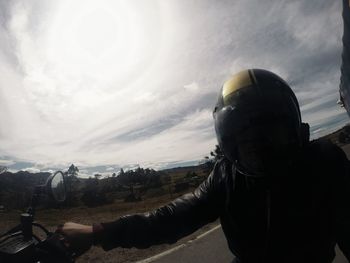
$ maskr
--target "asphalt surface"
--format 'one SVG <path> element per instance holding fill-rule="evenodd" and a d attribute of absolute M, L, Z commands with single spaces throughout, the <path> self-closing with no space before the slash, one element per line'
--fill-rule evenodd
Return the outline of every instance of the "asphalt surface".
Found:
<path fill-rule="evenodd" d="M 215 262 L 226 263 L 230 263 L 234 257 L 229 250 L 223 233 L 221 227 L 220 227 L 202 237 L 198 238 L 191 242 L 186 243 L 173 251 L 165 252 L 165 255 L 160 254 L 157 256 L 138 262 L 139 263 L 147 263 L 151 262 L 158 263 L 211 263 Z M 349 263 L 338 248 L 336 248 L 336 253 L 337 255 L 333 263 Z"/>
<path fill-rule="evenodd" d="M 232 261 L 234 257 L 229 250 L 227 244 L 226 240 L 222 231 L 221 226 L 210 233 L 191 242 L 186 243 L 178 249 L 174 251 L 170 251 L 170 253 L 163 256 L 159 253 L 159 257 L 156 256 L 137 263 L 147 263 L 151 262 L 162 263 L 200 263 L 219 262 L 228 263 Z"/>

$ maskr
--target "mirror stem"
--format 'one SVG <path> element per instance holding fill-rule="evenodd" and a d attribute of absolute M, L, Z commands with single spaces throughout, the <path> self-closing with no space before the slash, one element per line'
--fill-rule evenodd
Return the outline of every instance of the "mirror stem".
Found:
<path fill-rule="evenodd" d="M 35 212 L 35 208 L 38 202 L 39 198 L 42 193 L 45 193 L 45 185 L 40 185 L 35 187 L 34 192 L 32 196 L 30 205 L 28 209 L 27 208 L 27 213 L 31 215 L 34 219 Z"/>

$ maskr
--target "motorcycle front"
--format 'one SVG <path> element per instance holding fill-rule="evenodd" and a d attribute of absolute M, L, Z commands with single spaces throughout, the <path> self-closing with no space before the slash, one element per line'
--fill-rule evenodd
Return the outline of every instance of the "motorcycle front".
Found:
<path fill-rule="evenodd" d="M 0 235 L 0 262 L 4 263 L 6 262 L 13 263 L 22 262 L 27 263 L 38 262 L 42 263 L 51 262 L 55 263 L 58 262 L 67 263 L 74 262 L 75 254 L 67 248 L 64 243 L 64 239 L 61 235 L 49 231 L 42 225 L 35 221 L 35 208 L 40 199 L 43 195 L 47 195 L 56 202 L 59 203 L 64 202 L 66 198 L 66 187 L 64 174 L 60 171 L 58 171 L 48 177 L 45 184 L 36 186 L 33 193 L 30 206 L 25 213 L 22 213 L 19 217 L 19 224 L 6 232 Z M 44 238 L 41 238 L 34 233 L 33 228 L 38 228 L 43 234 Z"/>

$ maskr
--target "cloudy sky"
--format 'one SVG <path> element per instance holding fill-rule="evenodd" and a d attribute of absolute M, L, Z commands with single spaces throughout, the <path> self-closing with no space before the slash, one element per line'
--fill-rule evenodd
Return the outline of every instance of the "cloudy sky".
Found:
<path fill-rule="evenodd" d="M 92 0 L 58 1 L 50 0 L 16 1 L 0 0 L 0 163 L 14 169 L 46 170 L 50 167 L 66 168 L 71 162 L 81 167 L 98 167 L 99 171 L 113 171 L 121 167 L 130 167 L 137 165 L 160 168 L 186 163 L 197 162 L 210 152 L 216 143 L 211 112 L 221 85 L 232 74 L 245 68 L 263 68 L 274 71 L 290 83 L 300 102 L 304 121 L 311 124 L 313 138 L 318 137 L 336 129 L 349 122 L 345 112 L 337 104 L 340 73 L 342 24 L 341 13 L 341 1 L 317 0 L 263 0 L 236 0 L 224 1 L 194 0 L 142 0 L 136 1 Z"/>

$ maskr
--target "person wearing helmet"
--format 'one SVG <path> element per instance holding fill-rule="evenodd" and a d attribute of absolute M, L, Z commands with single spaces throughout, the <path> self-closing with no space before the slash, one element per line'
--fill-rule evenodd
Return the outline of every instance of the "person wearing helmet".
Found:
<path fill-rule="evenodd" d="M 213 113 L 215 121 L 215 127 L 218 141 L 220 147 L 228 159 L 235 164 L 235 168 L 247 176 L 256 177 L 261 177 L 278 171 L 278 167 L 285 167 L 297 151 L 308 138 L 308 125 L 301 122 L 301 117 L 298 102 L 291 88 L 278 76 L 270 72 L 263 70 L 256 69 L 241 72 L 225 83 L 220 94 L 218 101 Z"/>
<path fill-rule="evenodd" d="M 332 262 L 335 256 L 334 248 L 337 243 L 349 261 L 350 256 L 350 183 L 348 161 L 343 151 L 331 142 L 321 139 L 309 141 L 309 126 L 302 122 L 298 101 L 291 88 L 283 79 L 271 72 L 259 69 L 249 69 L 235 75 L 223 85 L 213 113 L 216 133 L 219 145 L 224 155 L 215 165 L 207 179 L 193 192 L 176 199 L 169 204 L 147 213 L 123 216 L 115 221 L 95 224 L 91 226 L 68 223 L 56 230 L 64 235 L 73 249 L 84 251 L 93 244 L 102 246 L 106 251 L 116 247 L 132 247 L 143 248 L 162 243 L 172 243 L 205 225 L 219 218 L 230 249 L 235 256 L 235 262 L 247 263 L 264 262 L 308 262 Z"/>

